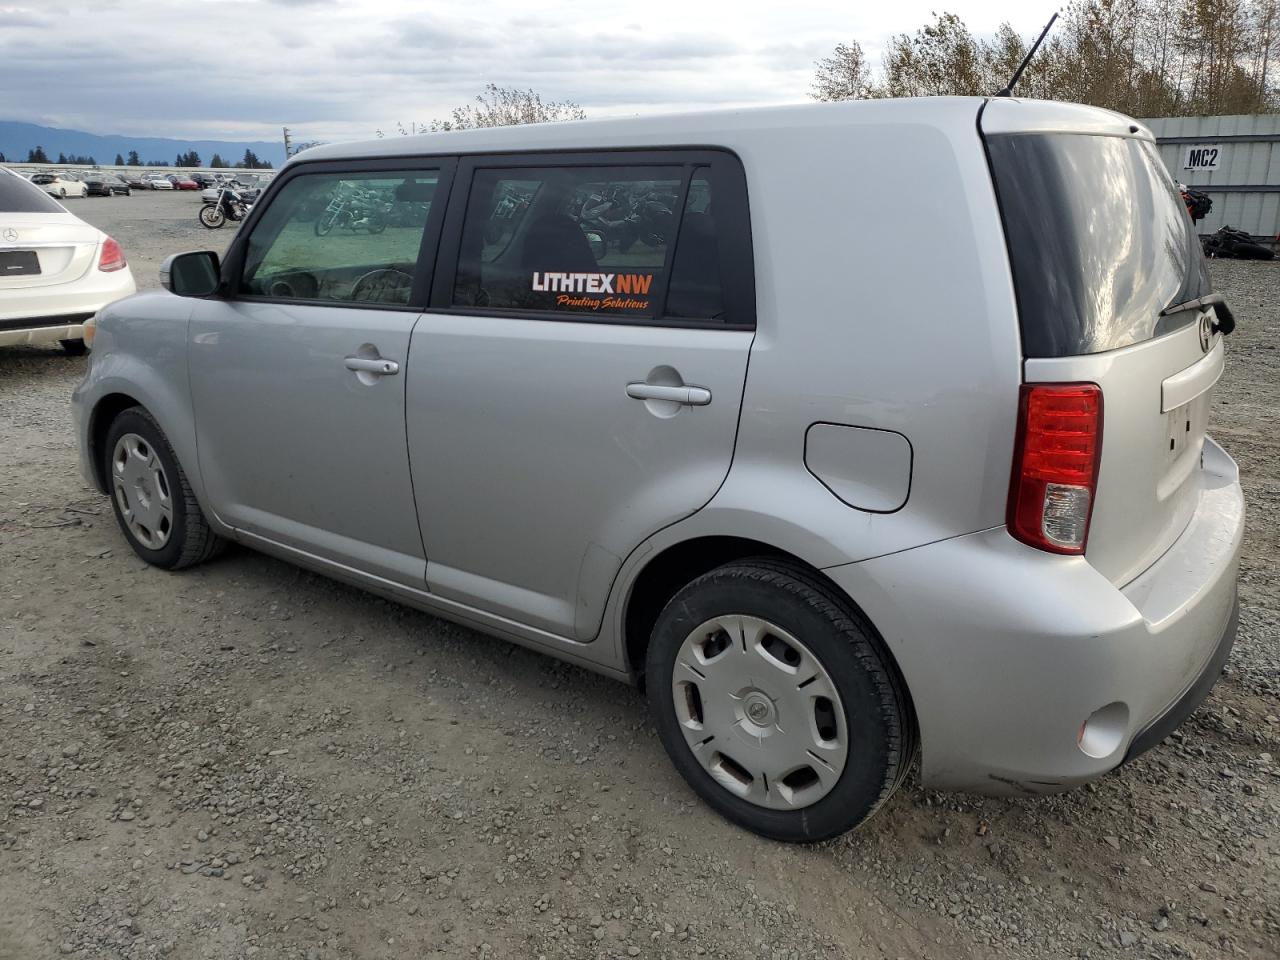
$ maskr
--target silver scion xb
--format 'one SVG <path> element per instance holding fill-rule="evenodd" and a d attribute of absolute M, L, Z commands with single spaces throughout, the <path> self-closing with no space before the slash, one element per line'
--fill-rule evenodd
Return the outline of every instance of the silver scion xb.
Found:
<path fill-rule="evenodd" d="M 146 561 L 174 570 L 209 558 L 231 540 L 646 688 L 657 729 L 677 769 L 712 807 L 750 830 L 792 842 L 825 839 L 858 825 L 891 796 L 918 755 L 924 785 L 1020 795 L 1059 791 L 1101 775 L 1156 744 L 1206 696 L 1234 641 L 1243 502 L 1235 464 L 1205 431 L 1233 317 L 1209 282 L 1192 227 L 1144 126 L 1100 109 L 1023 100 L 936 99 L 866 102 L 445 133 L 312 149 L 287 163 L 226 252 L 171 256 L 159 291 L 134 296 L 99 312 L 90 366 L 73 399 L 86 478 L 110 497 L 125 538 Z"/>

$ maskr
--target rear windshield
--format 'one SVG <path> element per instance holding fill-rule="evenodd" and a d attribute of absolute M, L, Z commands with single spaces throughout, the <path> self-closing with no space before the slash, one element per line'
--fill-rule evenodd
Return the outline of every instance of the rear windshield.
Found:
<path fill-rule="evenodd" d="M 0 213 L 59 213 L 64 211 L 59 204 L 37 187 L 21 178 L 0 172 Z"/>
<path fill-rule="evenodd" d="M 1195 232 L 1174 184 L 1150 142 L 1130 138 L 1072 134 L 1005 134 L 986 137 L 989 155 L 1004 222 L 1018 301 L 1024 354 L 1029 357 L 1059 357 L 1103 352 L 1146 340 L 1196 319 L 1194 310 L 1160 320 L 1163 309 L 1210 293 L 1206 264 Z"/>

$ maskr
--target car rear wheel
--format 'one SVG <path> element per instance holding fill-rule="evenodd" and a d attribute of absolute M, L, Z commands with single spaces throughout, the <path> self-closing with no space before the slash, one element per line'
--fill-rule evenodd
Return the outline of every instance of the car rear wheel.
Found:
<path fill-rule="evenodd" d="M 729 820 L 766 837 L 791 842 L 816 842 L 847 832 L 872 815 L 899 787 L 913 758 L 915 741 L 908 697 L 872 626 L 833 587 L 800 565 L 758 557 L 718 568 L 694 581 L 674 596 L 659 616 L 646 657 L 647 692 L 660 736 L 677 770 L 704 800 Z"/>
<path fill-rule="evenodd" d="M 148 563 L 165 569 L 176 570 L 205 561 L 220 552 L 226 542 L 212 531 L 193 494 L 187 477 L 158 424 L 143 407 L 132 407 L 119 414 L 109 428 L 104 449 L 106 480 L 117 522 L 135 553 Z"/>
<path fill-rule="evenodd" d="M 87 346 L 83 339 L 63 339 L 58 342 L 66 354 L 72 356 L 79 356 L 84 355 L 87 351 Z"/>

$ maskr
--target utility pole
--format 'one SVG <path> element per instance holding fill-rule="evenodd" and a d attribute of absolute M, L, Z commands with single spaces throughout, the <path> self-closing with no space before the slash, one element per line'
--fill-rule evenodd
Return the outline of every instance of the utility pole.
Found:
<path fill-rule="evenodd" d="M 286 125 L 283 129 L 283 137 L 286 160 L 292 155 L 291 144 L 292 143 L 289 129 Z"/>

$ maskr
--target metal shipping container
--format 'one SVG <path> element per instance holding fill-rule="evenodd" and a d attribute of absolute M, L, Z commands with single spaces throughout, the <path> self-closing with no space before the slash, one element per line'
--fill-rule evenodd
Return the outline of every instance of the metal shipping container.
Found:
<path fill-rule="evenodd" d="M 1176 181 L 1209 195 L 1214 204 L 1208 216 L 1196 225 L 1202 236 L 1227 225 L 1273 241 L 1280 232 L 1280 114 L 1226 116 L 1157 118 L 1142 120 L 1156 135 L 1162 160 Z"/>

